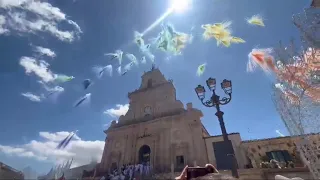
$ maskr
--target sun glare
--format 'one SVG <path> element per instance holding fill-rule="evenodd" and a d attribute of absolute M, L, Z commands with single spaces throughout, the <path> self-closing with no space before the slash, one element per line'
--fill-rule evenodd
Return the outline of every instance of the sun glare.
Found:
<path fill-rule="evenodd" d="M 170 15 L 175 12 L 176 13 L 181 13 L 189 9 L 192 5 L 192 0 L 170 0 L 170 6 L 164 14 L 160 17 L 145 30 L 144 30 L 142 34 L 143 36 L 150 31 L 155 27 L 158 25 L 165 19 Z"/>
<path fill-rule="evenodd" d="M 180 13 L 185 11 L 189 8 L 191 4 L 191 0 L 171 0 L 171 7 L 175 12 Z"/>

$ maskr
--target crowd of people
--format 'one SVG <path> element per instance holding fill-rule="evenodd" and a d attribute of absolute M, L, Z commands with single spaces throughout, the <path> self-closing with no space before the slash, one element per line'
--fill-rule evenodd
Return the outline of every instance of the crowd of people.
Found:
<path fill-rule="evenodd" d="M 140 179 L 144 176 L 152 175 L 151 174 L 151 167 L 149 162 L 145 163 L 139 164 L 134 165 L 130 164 L 123 165 L 121 168 L 116 168 L 110 173 L 102 177 L 100 180 L 136 180 Z M 235 178 L 229 175 L 224 174 L 220 174 L 218 170 L 212 165 L 208 164 L 204 167 L 213 169 L 213 172 L 201 176 L 188 178 L 187 176 L 187 172 L 188 166 L 186 166 L 178 177 L 175 177 L 175 180 L 185 180 L 189 179 L 194 180 L 236 180 L 239 178 Z M 291 178 L 291 179 L 284 176 L 279 175 L 275 175 L 275 180 L 305 180 L 299 177 Z"/>
<path fill-rule="evenodd" d="M 123 180 L 127 179 L 131 180 L 135 179 L 135 177 L 139 176 L 139 177 L 143 176 L 147 176 L 150 175 L 151 171 L 151 167 L 150 162 L 145 162 L 147 163 L 133 164 L 125 164 L 120 168 L 116 168 L 107 175 L 107 177 L 104 176 L 100 179 L 103 180 L 109 179 L 112 180 Z"/>

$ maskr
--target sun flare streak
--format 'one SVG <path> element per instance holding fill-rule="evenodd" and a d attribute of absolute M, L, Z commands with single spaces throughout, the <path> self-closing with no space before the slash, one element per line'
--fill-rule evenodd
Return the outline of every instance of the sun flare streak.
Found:
<path fill-rule="evenodd" d="M 171 0 L 171 8 L 173 8 L 173 10 L 177 13 L 181 13 L 187 10 L 187 8 L 188 10 L 191 4 L 191 0 Z"/>
<path fill-rule="evenodd" d="M 179 13 L 186 11 L 191 5 L 191 0 L 171 0 L 171 5 L 169 9 L 153 23 L 146 29 L 143 31 L 142 36 L 143 36 L 154 28 L 158 25 L 165 19 L 174 12 Z"/>
<path fill-rule="evenodd" d="M 169 8 L 166 12 L 153 23 L 146 29 L 143 31 L 142 36 L 143 36 L 154 28 L 158 25 L 165 19 L 173 12 L 174 12 L 174 8 Z"/>

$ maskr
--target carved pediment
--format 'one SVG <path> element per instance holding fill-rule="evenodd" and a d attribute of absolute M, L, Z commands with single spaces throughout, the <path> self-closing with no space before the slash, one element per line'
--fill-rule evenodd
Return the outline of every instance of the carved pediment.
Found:
<path fill-rule="evenodd" d="M 105 132 L 108 133 L 108 131 L 113 129 L 125 126 L 136 124 L 152 120 L 157 119 L 163 118 L 171 116 L 175 116 L 183 113 L 186 111 L 183 109 L 177 109 L 179 110 L 169 112 L 156 115 L 149 117 L 143 117 L 135 119 L 126 120 L 121 122 L 115 123 L 115 124 L 110 126 Z M 171 123 L 171 119 L 170 120 L 169 118 L 168 123 Z"/>
<path fill-rule="evenodd" d="M 152 135 L 151 133 L 146 133 L 146 132 L 142 135 L 137 137 L 137 139 L 141 139 L 149 137 L 153 136 Z"/>
<path fill-rule="evenodd" d="M 181 143 L 176 143 L 172 144 L 175 149 L 183 149 L 188 147 L 188 143 L 186 142 L 179 142 Z"/>
<path fill-rule="evenodd" d="M 106 134 L 109 130 L 128 125 L 135 124 L 148 121 L 167 116 L 180 114 L 183 112 L 188 112 L 193 113 L 197 111 L 192 108 L 192 104 L 189 103 L 188 106 L 189 111 L 186 110 L 182 102 L 176 99 L 176 92 L 174 86 L 171 82 L 167 81 L 163 74 L 158 69 L 154 69 L 142 75 L 142 80 L 140 88 L 128 94 L 128 97 L 130 101 L 129 108 L 127 112 L 124 116 L 120 116 L 118 122 L 113 122 L 109 128 L 106 132 Z M 151 108 L 145 108 L 149 106 Z M 146 117 L 146 112 L 148 114 Z M 198 112 L 201 113 L 201 111 Z"/>

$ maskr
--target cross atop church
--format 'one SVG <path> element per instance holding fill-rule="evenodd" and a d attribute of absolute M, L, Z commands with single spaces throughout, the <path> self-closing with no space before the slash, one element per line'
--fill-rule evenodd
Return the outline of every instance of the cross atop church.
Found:
<path fill-rule="evenodd" d="M 151 68 L 151 72 L 152 71 L 156 69 L 155 67 L 155 64 L 153 63 Z"/>

